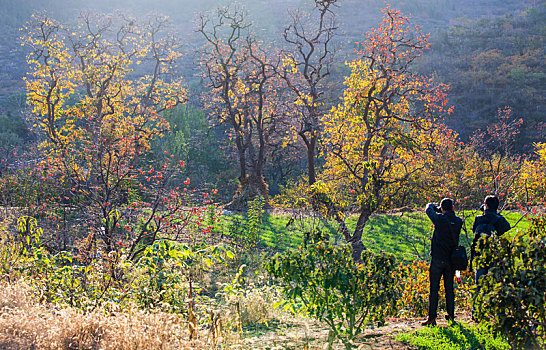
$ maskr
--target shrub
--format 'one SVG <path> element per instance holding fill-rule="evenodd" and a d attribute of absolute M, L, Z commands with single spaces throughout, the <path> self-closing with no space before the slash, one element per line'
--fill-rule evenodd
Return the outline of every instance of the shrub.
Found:
<path fill-rule="evenodd" d="M 423 261 L 415 261 L 411 264 L 407 264 L 401 263 L 400 267 L 397 271 L 399 272 L 399 278 L 398 288 L 400 288 L 400 297 L 397 301 L 397 306 L 400 316 L 407 317 L 423 317 L 427 315 L 428 309 L 429 285 L 429 265 Z M 470 272 L 463 270 L 460 282 L 455 282 L 455 303 L 456 311 L 469 311 L 471 307 L 471 291 L 474 283 Z M 439 305 L 445 305 L 445 295 L 443 282 L 441 283 L 439 294 Z"/>
<path fill-rule="evenodd" d="M 506 337 L 513 346 L 518 347 L 530 344 L 545 344 L 546 334 L 546 215 L 535 219 L 532 225 L 527 232 L 518 232 L 510 238 L 506 235 L 499 237 L 493 235 L 485 241 L 478 262 L 490 261 L 492 264 L 487 275 L 480 280 L 481 290 L 476 296 L 477 309 L 474 316 L 488 324 L 491 330 Z"/>
<path fill-rule="evenodd" d="M 318 232 L 298 250 L 276 255 L 265 262 L 264 267 L 270 274 L 284 282 L 283 291 L 294 303 L 302 303 L 304 311 L 327 324 L 330 329 L 329 342 L 330 349 L 336 337 L 342 342 L 347 350 L 352 348 L 352 342 L 368 323 L 383 324 L 386 316 L 396 312 L 396 300 L 398 296 L 396 288 L 396 264 L 393 255 L 377 254 L 365 249 L 362 255 L 362 263 L 355 265 L 352 259 L 350 245 L 331 245 L 327 239 Z"/>

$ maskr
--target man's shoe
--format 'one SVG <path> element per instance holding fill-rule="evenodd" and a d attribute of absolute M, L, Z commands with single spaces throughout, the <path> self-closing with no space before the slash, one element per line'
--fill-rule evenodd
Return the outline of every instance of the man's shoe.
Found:
<path fill-rule="evenodd" d="M 420 324 L 423 326 L 436 326 L 436 319 L 434 318 L 429 318 L 424 322 Z"/>
<path fill-rule="evenodd" d="M 449 323 L 454 323 L 455 321 L 455 320 L 454 316 L 448 315 L 446 315 L 445 318 Z"/>

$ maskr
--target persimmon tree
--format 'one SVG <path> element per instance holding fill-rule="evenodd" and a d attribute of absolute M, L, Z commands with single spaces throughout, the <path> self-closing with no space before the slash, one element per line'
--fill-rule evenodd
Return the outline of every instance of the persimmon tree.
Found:
<path fill-rule="evenodd" d="M 239 188 L 230 206 L 235 209 L 246 207 L 248 201 L 258 196 L 268 199 L 268 188 L 263 176 L 263 169 L 271 146 L 280 129 L 280 121 L 286 114 L 286 105 L 283 101 L 282 81 L 276 73 L 276 68 L 280 63 L 279 55 L 274 53 L 275 49 L 269 49 L 251 33 L 249 24 L 246 19 L 246 12 L 239 8 L 217 8 L 214 13 L 203 14 L 199 17 L 197 31 L 202 34 L 207 43 L 203 50 L 201 63 L 204 75 L 210 89 L 205 96 L 206 104 L 212 111 L 215 125 L 229 125 L 230 136 L 235 142 L 239 163 Z"/>
<path fill-rule="evenodd" d="M 44 176 L 55 179 L 59 185 L 58 196 L 41 205 L 45 212 L 46 206 L 62 200 L 72 202 L 73 207 L 82 211 L 93 237 L 103 241 L 107 252 L 116 249 L 121 237 L 128 238 L 133 252 L 147 232 L 154 236 L 161 228 L 159 211 L 164 203 L 172 203 L 172 208 L 165 213 L 171 215 L 181 207 L 179 201 L 175 201 L 176 194 L 165 187 L 169 176 L 175 173 L 174 160 L 168 159 L 157 170 L 151 169 L 142 170 L 141 158 L 150 148 L 150 141 L 168 131 L 169 125 L 159 113 L 186 101 L 186 93 L 180 79 L 175 78 L 173 68 L 180 53 L 176 51 L 177 43 L 173 36 L 163 34 L 167 22 L 165 17 L 151 17 L 147 23 L 140 25 L 134 20 L 123 16 L 98 16 L 83 13 L 76 28 L 69 28 L 46 16 L 33 16 L 22 39 L 29 50 L 28 58 L 29 70 L 26 80 L 28 102 L 33 108 L 30 119 L 44 138 L 40 147 L 44 154 L 41 169 Z M 140 203 L 139 196 L 150 199 L 152 209 L 145 211 L 149 216 L 140 232 L 133 232 L 127 214 Z M 155 220 L 153 228 L 149 224 Z M 56 214 L 50 214 L 57 220 Z"/>
<path fill-rule="evenodd" d="M 529 206 L 541 204 L 546 207 L 546 143 L 535 143 L 535 157 L 526 160 L 523 166 L 522 173 L 519 179 L 517 186 L 523 189 L 520 200 L 524 201 Z M 530 211 L 534 211 L 532 207 Z"/>
<path fill-rule="evenodd" d="M 345 88 L 341 103 L 322 119 L 324 126 L 324 152 L 326 159 L 325 170 L 322 175 L 323 183 L 317 183 L 315 190 L 323 193 L 315 196 L 339 222 L 345 239 L 353 247 L 353 260 L 359 261 L 364 247 L 362 243 L 363 228 L 372 214 L 386 206 L 389 198 L 403 189 L 408 179 L 421 169 L 413 165 L 414 158 L 427 156 L 425 145 L 439 115 L 452 111 L 446 107 L 446 85 L 435 83 L 431 78 L 418 75 L 412 71 L 412 64 L 428 46 L 428 35 L 421 35 L 418 27 L 410 27 L 408 17 L 388 7 L 383 10 L 383 22 L 366 34 L 366 40 L 358 46 L 359 57 L 348 64 L 352 71 L 344 82 Z M 349 232 L 339 206 L 340 200 L 347 200 L 353 204 L 347 208 L 358 212 L 357 224 L 353 232 Z M 332 193 L 348 194 L 344 197 L 332 198 Z M 323 188 L 338 188 L 329 192 Z"/>
<path fill-rule="evenodd" d="M 430 198 L 448 196 L 459 200 L 459 209 L 477 209 L 486 195 L 493 194 L 498 196 L 504 204 L 512 205 L 520 197 L 520 192 L 525 186 L 517 185 L 522 176 L 523 167 L 527 156 L 514 153 L 514 147 L 523 121 L 513 117 L 511 108 L 507 107 L 503 109 L 499 109 L 497 117 L 485 130 L 477 130 L 469 142 L 460 142 L 457 134 L 452 132 L 451 142 L 444 138 L 437 138 L 436 143 L 431 146 L 431 162 L 427 165 L 428 171 L 423 182 L 427 182 L 432 186 L 421 186 L 420 190 Z"/>
<path fill-rule="evenodd" d="M 330 69 L 333 62 L 334 52 L 332 45 L 332 39 L 337 28 L 334 9 L 338 0 L 314 0 L 315 9 L 312 15 L 296 11 L 290 12 L 290 24 L 284 29 L 283 36 L 285 41 L 293 50 L 285 59 L 285 63 L 279 72 L 294 95 L 296 109 L 295 114 L 289 120 L 291 133 L 302 140 L 305 145 L 307 158 L 307 168 L 308 184 L 311 185 L 316 182 L 316 173 L 315 164 L 316 152 L 321 129 L 320 117 L 324 114 L 325 82 L 330 73 Z"/>

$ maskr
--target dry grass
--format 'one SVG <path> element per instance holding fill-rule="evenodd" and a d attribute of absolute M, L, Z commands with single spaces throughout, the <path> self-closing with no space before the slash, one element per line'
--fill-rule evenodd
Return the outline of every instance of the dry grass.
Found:
<path fill-rule="evenodd" d="M 67 308 L 57 308 L 39 304 L 35 299 L 31 288 L 24 283 L 12 284 L 0 284 L 0 349 L 166 349 L 205 349 L 212 348 L 201 341 L 188 341 L 187 323 L 175 315 L 160 312 L 152 313 L 135 309 L 127 311 L 107 312 L 104 309 L 85 314 L 78 310 Z"/>

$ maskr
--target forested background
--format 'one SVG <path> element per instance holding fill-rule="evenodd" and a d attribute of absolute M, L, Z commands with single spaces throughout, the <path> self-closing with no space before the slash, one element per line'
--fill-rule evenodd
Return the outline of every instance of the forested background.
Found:
<path fill-rule="evenodd" d="M 431 34 L 431 46 L 416 63 L 418 71 L 450 86 L 448 96 L 449 104 L 455 106 L 454 113 L 446 117 L 446 124 L 466 140 L 478 129 L 483 129 L 496 118 L 498 109 L 511 105 L 514 117 L 524 119 L 516 144 L 517 152 L 532 152 L 532 143 L 544 139 L 545 100 L 546 78 L 545 62 L 546 8 L 544 1 L 489 0 L 481 1 L 468 0 L 454 1 L 411 0 L 401 1 L 391 1 L 391 6 L 413 16 L 413 23 L 423 26 L 423 32 Z M 206 89 L 198 63 L 197 51 L 204 44 L 202 36 L 194 30 L 197 13 L 210 10 L 219 5 L 217 1 L 166 0 L 153 2 L 142 0 L 95 1 L 29 0 L 13 1 L 1 0 L 0 5 L 0 137 L 0 146 L 4 165 L 14 161 L 11 150 L 22 149 L 37 138 L 29 129 L 24 119 L 27 114 L 23 78 L 27 69 L 25 48 L 20 45 L 21 29 L 33 13 L 45 11 L 52 17 L 66 24 L 76 23 L 81 11 L 104 13 L 120 11 L 138 16 L 153 13 L 168 14 L 171 31 L 180 39 L 184 55 L 179 63 L 179 70 L 188 88 L 189 104 L 168 115 L 173 131 L 160 141 L 193 165 L 187 171 L 189 176 L 219 187 L 225 196 L 230 196 L 237 185 L 236 167 L 229 165 L 236 161 L 230 143 L 223 128 L 211 128 L 206 112 L 203 108 L 202 94 Z M 343 79 L 349 70 L 343 63 L 354 58 L 353 50 L 356 42 L 363 40 L 362 34 L 380 21 L 380 9 L 385 6 L 383 1 L 369 0 L 345 0 L 335 10 L 339 28 L 334 39 L 337 49 L 332 73 L 328 78 L 330 105 L 336 104 L 341 93 Z M 254 31 L 264 42 L 283 47 L 282 32 L 288 21 L 287 10 L 308 6 L 310 2 L 281 0 L 273 1 L 248 0 L 240 2 L 249 12 Z M 296 149 L 287 148 L 273 151 L 264 171 L 272 195 L 279 193 L 281 186 L 297 179 L 305 167 L 305 157 Z"/>
<path fill-rule="evenodd" d="M 371 348 L 494 349 L 544 348 L 546 337 L 546 141 L 545 78 L 546 2 L 534 0 L 395 0 L 389 5 L 381 0 L 249 0 L 240 2 L 181 0 L 0 0 L 0 316 L 0 348 L 54 349 L 259 348 L 352 349 L 366 345 Z M 458 243 L 472 251 L 474 267 L 492 266 L 477 288 L 471 265 L 457 276 L 456 315 L 440 316 L 437 327 L 416 328 L 416 317 L 427 316 L 431 244 L 437 223 L 430 211 L 443 198 L 451 198 L 456 214 L 464 221 Z M 484 232 L 472 225 L 486 196 L 488 205 L 498 197 L 499 211 L 511 224 L 509 232 Z"/>

